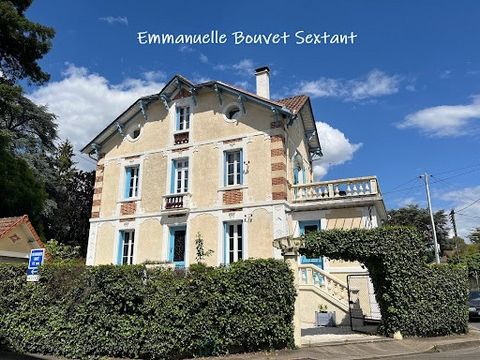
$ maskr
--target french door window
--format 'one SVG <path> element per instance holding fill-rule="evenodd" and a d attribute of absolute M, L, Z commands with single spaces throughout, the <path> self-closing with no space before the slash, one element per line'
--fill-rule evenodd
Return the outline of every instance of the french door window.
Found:
<path fill-rule="evenodd" d="M 225 257 L 226 263 L 232 263 L 236 261 L 240 260 L 244 258 L 243 233 L 243 223 L 226 223 L 225 225 L 226 231 L 225 238 Z"/>
<path fill-rule="evenodd" d="M 123 247 L 122 258 L 122 262 L 120 262 L 124 265 L 129 265 L 133 264 L 134 247 L 135 235 L 135 231 L 133 230 L 125 230 L 127 231 L 122 231 L 122 243 Z"/>
<path fill-rule="evenodd" d="M 175 193 L 184 193 L 188 192 L 188 184 L 189 170 L 188 168 L 189 164 L 188 159 L 186 160 L 176 160 L 175 163 Z"/>

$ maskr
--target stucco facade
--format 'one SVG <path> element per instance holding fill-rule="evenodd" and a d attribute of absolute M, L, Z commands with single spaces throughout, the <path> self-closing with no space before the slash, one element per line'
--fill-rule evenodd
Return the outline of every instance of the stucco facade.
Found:
<path fill-rule="evenodd" d="M 320 154 L 320 141 L 316 132 L 313 112 L 308 97 L 300 96 L 275 101 L 217 82 L 194 84 L 177 75 L 159 93 L 141 99 L 130 107 L 84 148 L 83 152 L 98 159 L 87 259 L 88 265 L 157 262 L 173 263 L 178 267 L 185 267 L 196 262 L 196 237 L 201 236 L 205 249 L 214 251 L 205 261 L 211 265 L 224 264 L 238 259 L 282 257 L 272 245 L 273 239 L 292 234 L 300 235 L 316 221 L 321 229 L 370 227 L 378 225 L 379 197 L 368 199 L 364 196 L 359 202 L 333 199 L 343 194 L 336 185 L 332 185 L 330 195 L 302 187 L 313 182 L 312 160 Z M 357 268 L 359 264 L 329 263 L 326 258 L 323 266 Z M 316 193 L 316 201 L 303 201 L 298 195 L 308 194 Z"/>

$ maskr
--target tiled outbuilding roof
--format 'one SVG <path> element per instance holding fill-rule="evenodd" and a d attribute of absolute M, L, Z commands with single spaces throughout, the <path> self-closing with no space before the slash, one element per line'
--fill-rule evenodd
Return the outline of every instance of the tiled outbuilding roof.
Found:
<path fill-rule="evenodd" d="M 8 232 L 17 225 L 24 222 L 24 221 L 29 219 L 27 215 L 22 215 L 24 216 L 12 217 L 0 218 L 0 237 L 7 233 Z"/>
<path fill-rule="evenodd" d="M 301 109 L 308 99 L 308 96 L 304 95 L 296 95 L 298 96 L 293 96 L 278 100 L 276 100 L 276 102 L 281 103 L 295 114 L 299 111 L 301 110 Z"/>
<path fill-rule="evenodd" d="M 22 215 L 24 216 L 12 217 L 0 218 L 0 240 L 5 235 L 11 230 L 17 226 L 23 224 L 27 227 L 33 238 L 37 244 L 41 248 L 45 248 L 45 246 L 31 223 L 29 219 L 28 215 Z M 47 259 L 51 259 L 51 255 L 47 252 L 46 255 Z"/>

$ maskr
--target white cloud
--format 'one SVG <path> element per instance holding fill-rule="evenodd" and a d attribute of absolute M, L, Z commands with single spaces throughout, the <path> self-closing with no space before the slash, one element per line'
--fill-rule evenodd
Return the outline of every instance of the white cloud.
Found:
<path fill-rule="evenodd" d="M 446 70 L 444 71 L 440 74 L 440 78 L 443 79 L 447 79 L 451 77 L 452 71 L 450 70 Z"/>
<path fill-rule="evenodd" d="M 180 45 L 179 51 L 183 53 L 190 53 L 196 51 L 193 48 L 188 45 L 182 45 L 181 47 Z"/>
<path fill-rule="evenodd" d="M 126 17 L 118 16 L 116 17 L 112 16 L 108 16 L 106 17 L 100 17 L 99 20 L 106 22 L 111 25 L 116 23 L 124 25 L 128 25 L 128 18 Z"/>
<path fill-rule="evenodd" d="M 232 68 L 238 73 L 236 74 L 247 76 L 253 76 L 254 72 L 254 65 L 252 60 L 250 59 L 244 59 L 239 62 L 235 64 L 232 65 Z"/>
<path fill-rule="evenodd" d="M 165 80 L 167 76 L 165 72 L 159 71 L 147 71 L 142 74 L 146 80 L 150 82 L 157 81 Z"/>
<path fill-rule="evenodd" d="M 365 76 L 361 78 L 349 80 L 328 78 L 323 77 L 318 80 L 310 81 L 302 81 L 294 92 L 309 94 L 312 98 L 323 97 L 333 97 L 340 98 L 346 101 L 359 101 L 397 93 L 400 87 L 400 84 L 403 79 L 397 75 L 389 75 L 375 68 Z"/>
<path fill-rule="evenodd" d="M 460 236 L 466 239 L 466 237 L 471 231 L 473 229 L 480 226 L 480 201 L 470 206 L 473 202 L 480 198 L 480 185 L 477 186 L 461 188 L 461 189 L 443 193 L 438 195 L 439 199 L 449 202 L 451 208 L 455 208 L 457 214 L 456 219 L 457 230 Z M 460 211 L 463 208 L 468 207 L 467 209 Z"/>
<path fill-rule="evenodd" d="M 84 146 L 108 124 L 112 121 L 124 110 L 140 97 L 159 92 L 164 85 L 159 80 L 163 73 L 159 72 L 145 72 L 143 78 L 136 79 L 130 78 L 116 84 L 111 83 L 108 79 L 83 67 L 78 67 L 72 64 L 67 64 L 67 68 L 63 73 L 63 78 L 58 81 L 52 81 L 28 95 L 37 104 L 47 105 L 49 110 L 57 115 L 57 119 L 59 126 L 59 138 L 64 139 L 69 138 L 74 146 L 76 153 Z"/>
<path fill-rule="evenodd" d="M 200 61 L 203 63 L 208 63 L 209 61 L 208 57 L 205 54 L 201 53 L 199 57 Z"/>
<path fill-rule="evenodd" d="M 349 139 L 340 131 L 323 122 L 316 122 L 318 134 L 322 147 L 323 157 L 314 163 L 314 170 L 315 178 L 318 179 L 322 178 L 327 173 L 330 166 L 339 165 L 353 158 L 353 154 L 363 145 L 361 143 L 355 144 L 351 143 Z"/>
<path fill-rule="evenodd" d="M 415 128 L 420 130 L 429 135 L 439 137 L 459 136 L 471 133 L 475 130 L 474 126 L 478 127 L 478 123 L 473 122 L 480 120 L 480 95 L 472 97 L 472 103 L 465 105 L 444 105 L 427 108 L 405 116 L 405 120 L 397 125 L 398 128 Z"/>
<path fill-rule="evenodd" d="M 238 81 L 233 84 L 233 85 L 238 88 L 246 90 L 248 90 L 250 86 L 249 87 L 249 82 L 247 81 Z"/>
<path fill-rule="evenodd" d="M 223 71 L 232 70 L 238 75 L 249 77 L 253 76 L 255 72 L 255 68 L 254 63 L 251 59 L 242 59 L 237 63 L 229 65 L 230 64 L 217 64 L 213 66 L 213 69 Z"/>

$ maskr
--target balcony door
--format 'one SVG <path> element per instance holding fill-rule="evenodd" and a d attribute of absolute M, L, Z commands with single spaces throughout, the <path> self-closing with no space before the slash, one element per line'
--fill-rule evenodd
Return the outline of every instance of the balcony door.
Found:
<path fill-rule="evenodd" d="M 188 158 L 181 160 L 174 160 L 173 163 L 172 179 L 171 194 L 182 194 L 188 192 L 189 164 Z"/>
<path fill-rule="evenodd" d="M 304 235 L 310 233 L 308 232 L 312 232 L 320 230 L 320 223 L 319 219 L 314 221 L 300 221 L 299 223 L 300 231 L 300 235 Z M 324 266 L 323 257 L 313 258 L 308 258 L 305 256 L 301 256 L 301 263 L 304 264 L 312 264 L 317 266 L 323 270 Z"/>
<path fill-rule="evenodd" d="M 178 227 L 171 227 L 170 230 L 169 253 L 169 258 L 168 256 L 169 261 L 174 263 L 176 268 L 185 268 L 185 261 L 186 239 L 186 226 L 180 226 Z"/>

